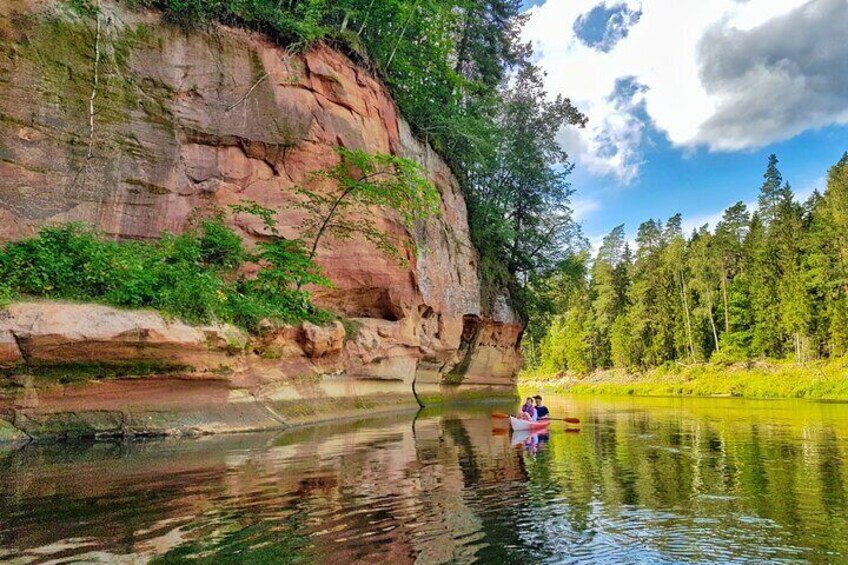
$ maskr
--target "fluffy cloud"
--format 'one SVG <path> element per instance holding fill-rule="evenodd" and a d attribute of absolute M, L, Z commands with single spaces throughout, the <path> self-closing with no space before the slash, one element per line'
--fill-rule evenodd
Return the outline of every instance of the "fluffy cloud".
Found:
<path fill-rule="evenodd" d="M 792 136 L 804 130 L 835 123 L 848 123 L 848 44 L 843 37 L 848 25 L 848 3 L 844 0 L 549 0 L 530 9 L 524 37 L 533 43 L 550 91 L 566 95 L 591 118 L 586 131 L 564 130 L 560 140 L 575 160 L 595 174 L 612 174 L 627 183 L 638 174 L 646 127 L 653 127 L 664 133 L 673 145 L 684 147 L 705 146 L 712 150 L 734 150 L 757 147 Z"/>
<path fill-rule="evenodd" d="M 601 204 L 597 199 L 587 198 L 575 198 L 571 200 L 572 216 L 575 221 L 582 221 L 600 209 Z"/>
<path fill-rule="evenodd" d="M 715 112 L 702 125 L 695 140 L 716 149 L 733 150 L 761 146 L 775 140 L 789 138 L 807 129 L 838 123 L 848 123 L 848 42 L 845 35 L 848 30 L 848 3 L 844 0 L 816 0 L 750 30 L 743 30 L 723 25 L 716 25 L 707 30 L 699 45 L 700 77 L 708 94 L 719 101 Z"/>

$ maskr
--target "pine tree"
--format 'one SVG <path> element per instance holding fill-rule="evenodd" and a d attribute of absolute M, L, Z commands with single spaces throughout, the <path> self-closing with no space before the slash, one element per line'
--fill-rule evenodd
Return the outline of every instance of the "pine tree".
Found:
<path fill-rule="evenodd" d="M 757 222 L 762 224 L 762 229 L 756 229 L 753 218 L 747 244 L 750 263 L 750 281 L 751 303 L 754 315 L 752 350 L 755 355 L 780 357 L 784 354 L 787 337 L 786 331 L 788 327 L 796 328 L 799 322 L 796 315 L 789 311 L 797 298 L 796 282 L 793 277 L 785 278 L 787 271 L 793 271 L 792 263 L 795 258 L 792 247 L 792 239 L 797 240 L 798 233 L 791 233 L 796 228 L 791 190 L 787 184 L 782 184 L 782 176 L 777 168 L 777 157 L 771 154 L 760 192 Z"/>
<path fill-rule="evenodd" d="M 565 334 L 563 348 L 566 365 L 569 370 L 579 375 L 586 375 L 594 369 L 589 341 L 591 329 L 590 316 L 591 312 L 588 293 L 582 293 L 566 315 L 564 325 Z"/>
<path fill-rule="evenodd" d="M 826 279 L 822 282 L 824 296 L 828 301 L 829 352 L 834 355 L 843 355 L 848 353 L 848 153 L 845 153 L 837 164 L 829 170 L 826 190 L 822 202 L 814 213 L 820 224 L 821 252 L 825 258 Z"/>
<path fill-rule="evenodd" d="M 768 159 L 767 169 L 763 176 L 764 180 L 760 190 L 760 194 L 758 198 L 758 211 L 764 224 L 769 225 L 775 218 L 778 212 L 781 202 L 785 201 L 787 196 L 786 189 L 789 186 L 783 184 L 783 177 L 777 167 L 778 159 L 775 154 L 771 154 Z"/>
<path fill-rule="evenodd" d="M 695 356 L 693 332 L 689 302 L 688 274 L 686 272 L 686 244 L 682 231 L 682 215 L 676 214 L 667 221 L 663 235 L 663 248 L 661 254 L 661 283 L 664 289 L 658 296 L 658 302 L 662 315 L 659 336 L 662 340 L 661 354 L 664 360 L 671 360 L 686 357 L 693 362 Z"/>
<path fill-rule="evenodd" d="M 689 243 L 689 251 L 688 255 L 691 274 L 691 281 L 690 286 L 697 296 L 697 306 L 693 311 L 693 315 L 701 321 L 708 324 L 712 340 L 710 344 L 702 347 L 704 359 L 708 358 L 711 351 L 720 349 L 719 338 L 719 332 L 715 316 L 716 299 L 718 295 L 720 267 L 715 238 L 710 232 L 706 224 L 694 233 Z"/>
<path fill-rule="evenodd" d="M 739 201 L 725 211 L 722 220 L 716 225 L 714 240 L 718 263 L 723 310 L 724 332 L 728 334 L 731 330 L 730 300 L 731 288 L 736 278 L 740 273 L 744 263 L 744 242 L 747 235 L 751 218 L 744 203 Z"/>
<path fill-rule="evenodd" d="M 816 189 L 804 205 L 806 228 L 801 240 L 803 281 L 809 297 L 810 307 L 809 333 L 811 341 L 810 350 L 815 356 L 828 356 L 830 344 L 829 333 L 831 321 L 831 307 L 834 302 L 829 295 L 829 288 L 834 270 L 832 259 L 834 255 L 831 251 L 823 212 L 824 198 Z"/>
<path fill-rule="evenodd" d="M 595 355 L 594 364 L 607 368 L 611 364 L 609 339 L 611 327 L 615 319 L 624 312 L 627 291 L 620 286 L 627 283 L 622 278 L 621 266 L 628 252 L 623 225 L 618 225 L 604 239 L 593 264 L 591 281 L 592 317 L 592 326 Z"/>
<path fill-rule="evenodd" d="M 796 202 L 789 183 L 785 183 L 778 203 L 777 214 L 769 230 L 769 243 L 775 247 L 778 279 L 777 284 L 780 320 L 784 339 L 790 339 L 796 360 L 803 361 L 806 347 L 807 333 L 810 321 L 810 306 L 802 268 L 801 241 L 806 229 L 802 207 Z"/>
<path fill-rule="evenodd" d="M 496 88 L 501 84 L 508 69 L 527 62 L 528 49 L 520 40 L 520 30 L 525 18 L 521 16 L 522 0 L 462 0 L 457 4 L 460 15 L 459 36 L 455 58 L 455 71 L 470 83 L 479 82 L 491 88 Z"/>
<path fill-rule="evenodd" d="M 662 348 L 660 335 L 661 325 L 661 313 L 658 305 L 659 297 L 663 292 L 660 276 L 660 253 L 663 247 L 662 223 L 653 219 L 639 225 L 637 236 L 637 249 L 629 295 L 629 300 L 632 305 L 629 312 L 629 325 L 631 329 L 631 349 L 634 363 L 644 366 L 654 366 L 665 360 L 661 352 Z"/>

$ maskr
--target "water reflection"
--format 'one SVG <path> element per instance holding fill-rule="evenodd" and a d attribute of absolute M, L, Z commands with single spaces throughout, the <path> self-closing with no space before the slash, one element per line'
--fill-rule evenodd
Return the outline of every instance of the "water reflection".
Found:
<path fill-rule="evenodd" d="M 0 561 L 16 563 L 59 561 L 180 563 L 189 559 L 212 563 L 328 563 L 561 562 L 565 563 L 794 562 L 828 563 L 848 560 L 848 470 L 848 409 L 846 405 L 728 400 L 558 398 L 547 402 L 555 414 L 581 417 L 583 423 L 576 434 L 555 423 L 548 434 L 513 434 L 482 410 L 458 409 L 305 429 L 279 435 L 253 434 L 213 438 L 109 444 L 33 446 L 0 455 Z"/>

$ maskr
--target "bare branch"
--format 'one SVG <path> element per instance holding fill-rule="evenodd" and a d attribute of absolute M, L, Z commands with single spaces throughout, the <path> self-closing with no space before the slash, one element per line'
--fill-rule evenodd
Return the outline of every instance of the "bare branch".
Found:
<path fill-rule="evenodd" d="M 256 80 L 250 88 L 238 101 L 231 105 L 226 108 L 225 111 L 228 112 L 232 110 L 247 100 L 252 93 L 264 80 L 268 78 L 269 74 L 268 72 L 265 72 L 260 78 Z"/>
<path fill-rule="evenodd" d="M 95 133 L 95 100 L 98 94 L 99 78 L 100 48 L 101 25 L 100 12 L 100 0 L 96 1 L 96 23 L 95 46 L 95 56 L 93 68 L 93 80 L 92 91 L 89 100 L 89 138 L 88 151 L 86 157 L 87 161 L 92 159 Z"/>

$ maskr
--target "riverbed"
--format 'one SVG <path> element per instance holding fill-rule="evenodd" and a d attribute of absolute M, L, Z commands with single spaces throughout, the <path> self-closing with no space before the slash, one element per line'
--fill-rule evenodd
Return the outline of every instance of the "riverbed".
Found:
<path fill-rule="evenodd" d="M 554 422 L 548 435 L 514 435 L 490 413 L 511 408 L 492 404 L 405 413 L 383 418 L 304 428 L 286 432 L 108 443 L 38 444 L 0 451 L 0 563 L 86 562 L 127 563 L 471 563 L 830 563 L 848 560 L 848 404 L 728 399 L 593 397 L 547 398 L 554 415 L 581 418 L 579 427 Z"/>

